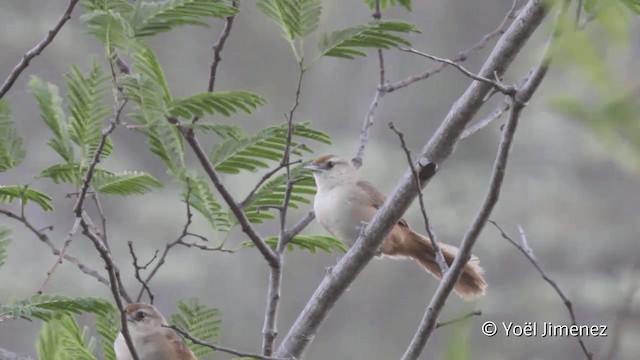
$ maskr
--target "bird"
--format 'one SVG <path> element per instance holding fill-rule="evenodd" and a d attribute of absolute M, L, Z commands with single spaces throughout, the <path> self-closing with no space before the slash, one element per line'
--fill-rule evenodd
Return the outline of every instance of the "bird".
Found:
<path fill-rule="evenodd" d="M 327 231 L 350 247 L 355 243 L 363 227 L 374 215 L 386 200 L 386 196 L 377 189 L 369 182 L 363 179 L 356 168 L 348 161 L 333 155 L 324 155 L 303 166 L 312 172 L 316 185 L 316 192 L 313 206 L 316 218 Z M 377 257 L 408 258 L 415 260 L 429 273 L 438 279 L 443 276 L 436 260 L 435 250 L 430 239 L 412 230 L 407 221 L 402 217 L 394 226 L 384 240 L 376 255 Z M 487 283 L 483 275 L 483 271 L 476 256 L 472 256 L 465 266 L 462 275 L 454 287 L 454 291 L 463 299 L 472 299 L 485 294 Z M 439 242 L 440 247 L 447 264 L 451 265 L 458 251 L 457 247 Z"/>
<path fill-rule="evenodd" d="M 126 306 L 124 310 L 126 314 L 129 332 L 133 343 L 140 360 L 197 360 L 196 356 L 192 352 L 173 329 L 165 327 L 168 324 L 165 318 L 153 305 L 141 303 L 133 303 Z M 130 352 L 122 332 L 120 332 L 117 337 L 114 343 L 114 349 L 117 360 L 134 360 Z"/>

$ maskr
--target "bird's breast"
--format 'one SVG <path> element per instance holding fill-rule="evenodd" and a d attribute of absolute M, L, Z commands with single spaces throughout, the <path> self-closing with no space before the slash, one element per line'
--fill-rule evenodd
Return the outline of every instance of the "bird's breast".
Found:
<path fill-rule="evenodd" d="M 318 192 L 314 200 L 314 211 L 319 222 L 333 235 L 350 246 L 357 240 L 363 221 L 369 220 L 363 218 L 359 209 L 361 205 L 358 200 L 357 193 L 346 188 L 339 187 L 323 192 Z"/>

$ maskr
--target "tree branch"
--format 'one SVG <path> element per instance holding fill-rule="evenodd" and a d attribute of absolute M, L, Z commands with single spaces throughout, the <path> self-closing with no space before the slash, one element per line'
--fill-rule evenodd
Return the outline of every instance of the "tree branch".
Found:
<path fill-rule="evenodd" d="M 0 348 L 0 360 L 32 360 L 32 358 L 28 355 L 19 354 Z"/>
<path fill-rule="evenodd" d="M 219 345 L 215 345 L 197 338 L 184 331 L 177 327 L 173 325 L 162 325 L 165 327 L 172 329 L 189 340 L 196 344 L 204 346 L 213 349 L 214 351 L 218 351 L 228 353 L 240 357 L 245 357 L 257 359 L 262 360 L 287 360 L 284 358 L 273 357 L 267 356 L 263 356 L 259 354 L 244 352 Z"/>
<path fill-rule="evenodd" d="M 435 328 L 438 329 L 438 328 L 450 325 L 464 321 L 474 316 L 481 316 L 482 314 L 481 310 L 478 310 L 471 312 L 462 316 L 455 318 L 451 320 L 441 322 L 437 322 Z"/>
<path fill-rule="evenodd" d="M 417 194 L 411 171 L 407 170 L 399 182 L 395 190 L 370 221 L 357 241 L 324 278 L 278 348 L 276 356 L 291 356 L 299 359 L 308 345 L 313 339 L 319 327 L 339 298 L 371 259 L 391 228 L 404 213 Z M 439 164 L 443 163 L 452 152 L 466 126 L 484 103 L 483 98 L 491 88 L 487 83 L 473 82 L 453 106 L 435 134 L 422 150 L 415 165 L 421 180 L 421 185 L 425 186 L 434 175 Z M 480 76 L 491 76 L 495 73 L 501 76 L 532 34 L 538 27 L 547 13 L 544 2 L 540 0 L 530 0 L 498 42 L 479 73 Z"/>
<path fill-rule="evenodd" d="M 515 241 L 495 222 L 490 220 L 489 222 L 493 224 L 500 232 L 502 237 L 508 241 L 524 254 L 540 274 L 545 281 L 553 288 L 562 300 L 568 311 L 573 325 L 577 327 L 578 325 L 572 303 L 557 284 L 556 282 L 549 277 L 538 262 L 532 249 L 529 245 L 524 231 L 520 226 L 519 228 L 521 239 L 521 244 L 519 244 Z M 587 350 L 586 346 L 581 336 L 578 334 L 576 337 L 585 356 L 590 360 L 593 358 L 593 354 Z"/>
<path fill-rule="evenodd" d="M 9 91 L 23 71 L 28 67 L 32 59 L 41 54 L 44 49 L 50 44 L 63 26 L 71 17 L 72 12 L 79 0 L 70 0 L 62 16 L 57 23 L 38 44 L 22 56 L 21 60 L 18 63 L 12 70 L 0 88 L 0 99 L 2 99 L 8 91 Z"/>

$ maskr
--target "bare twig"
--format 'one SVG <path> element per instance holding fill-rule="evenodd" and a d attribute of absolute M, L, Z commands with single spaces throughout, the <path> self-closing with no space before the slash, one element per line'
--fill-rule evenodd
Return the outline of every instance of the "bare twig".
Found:
<path fill-rule="evenodd" d="M 474 316 L 481 316 L 482 314 L 481 310 L 478 310 L 471 312 L 462 316 L 455 318 L 451 320 L 441 322 L 437 322 L 435 328 L 438 329 L 438 328 L 450 325 L 464 321 Z"/>
<path fill-rule="evenodd" d="M 382 49 L 378 49 L 377 52 L 378 56 L 379 70 L 379 82 L 368 110 L 365 115 L 362 127 L 360 133 L 359 141 L 355 157 L 351 160 L 353 165 L 358 169 L 363 165 L 365 149 L 369 139 L 369 132 L 374 123 L 374 115 L 382 98 L 387 92 L 386 88 L 385 69 L 384 58 Z M 371 16 L 376 20 L 380 20 L 382 17 L 380 4 L 380 0 L 375 0 L 374 12 Z"/>
<path fill-rule="evenodd" d="M 253 195 L 257 192 L 264 183 L 281 170 L 287 166 L 293 165 L 301 162 L 301 160 L 297 160 L 285 163 L 281 162 L 273 169 L 264 174 L 263 176 L 256 184 L 244 199 L 239 204 L 242 208 L 246 207 L 252 199 Z"/>
<path fill-rule="evenodd" d="M 230 354 L 240 357 L 245 357 L 257 359 L 262 360 L 286 360 L 286 358 L 282 358 L 266 356 L 254 353 L 245 352 L 214 344 L 201 340 L 195 337 L 183 330 L 173 325 L 162 325 L 165 327 L 172 329 L 177 332 L 184 337 L 194 343 L 200 345 L 210 348 L 216 351 L 224 352 Z"/>
<path fill-rule="evenodd" d="M 192 223 L 193 218 L 193 214 L 191 209 L 191 205 L 189 201 L 192 189 L 188 183 L 185 199 L 186 209 L 186 221 L 181 233 L 175 240 L 167 243 L 161 255 L 157 257 L 157 251 L 154 255 L 153 259 L 143 267 L 141 269 L 146 269 L 154 259 L 158 258 L 159 259 L 144 280 L 140 281 L 142 285 L 136 297 L 136 302 L 140 302 L 146 290 L 145 283 L 147 287 L 158 271 L 165 263 L 167 257 L 172 248 L 178 245 L 189 247 L 196 247 L 202 250 L 213 251 L 217 251 L 229 253 L 233 253 L 233 250 L 228 250 L 223 248 L 224 244 L 222 243 L 216 247 L 208 247 L 200 244 L 192 243 L 187 243 L 184 239 L 190 236 L 196 237 L 204 241 L 208 241 L 205 237 L 190 232 L 189 229 Z"/>
<path fill-rule="evenodd" d="M 465 139 L 473 135 L 501 117 L 504 113 L 508 111 L 511 105 L 508 100 L 505 100 L 493 111 L 487 116 L 473 125 L 467 128 L 463 133 L 460 138 Z"/>
<path fill-rule="evenodd" d="M 442 251 L 434 233 L 432 232 L 424 203 L 422 188 L 419 176 L 416 170 L 409 150 L 404 139 L 404 134 L 396 128 L 394 124 L 390 121 L 389 128 L 398 136 L 401 143 L 401 147 L 406 155 L 406 159 L 413 175 L 417 191 L 418 191 L 418 198 L 423 219 L 425 223 L 425 228 L 428 235 L 435 250 L 437 263 L 443 276 L 448 271 L 449 267 L 443 255 Z"/>
<path fill-rule="evenodd" d="M 28 355 L 14 353 L 10 351 L 0 348 L 0 360 L 32 360 L 32 358 Z"/>
<path fill-rule="evenodd" d="M 494 87 L 498 91 L 506 95 L 511 96 L 515 94 L 516 90 L 514 86 L 507 86 L 502 83 L 499 79 L 493 80 L 473 73 L 457 63 L 451 60 L 438 57 L 419 51 L 413 48 L 408 48 L 400 47 L 399 49 L 403 51 L 419 55 L 441 63 L 447 64 L 452 66 L 456 68 L 465 75 L 476 81 L 481 81 L 486 83 Z"/>
<path fill-rule="evenodd" d="M 514 0 L 510 9 L 507 13 L 501 24 L 493 31 L 485 35 L 471 47 L 461 52 L 456 56 L 450 59 L 451 61 L 456 63 L 465 61 L 473 53 L 482 49 L 493 39 L 503 34 L 509 26 L 511 22 L 515 18 L 518 11 L 517 6 L 518 0 Z M 384 92 L 389 93 L 404 88 L 414 83 L 428 78 L 440 72 L 450 65 L 446 63 L 442 63 L 419 74 L 413 75 L 399 81 L 385 85 Z"/>
<path fill-rule="evenodd" d="M 408 169 L 399 181 L 394 191 L 371 219 L 355 243 L 324 278 L 280 344 L 275 355 L 280 357 L 291 356 L 300 358 L 317 333 L 318 329 L 339 298 L 373 257 L 384 239 L 392 228 L 405 212 L 417 194 L 412 174 Z M 484 103 L 483 99 L 492 87 L 484 82 L 472 82 L 464 93 L 455 103 L 436 132 L 418 155 L 417 159 L 420 166 L 420 179 L 423 186 L 435 175 L 437 169 L 451 154 L 465 128 Z M 544 3 L 538 0 L 530 0 L 519 13 L 518 17 L 504 33 L 478 74 L 485 77 L 496 75 L 501 76 L 546 16 L 547 9 Z M 451 287 L 455 283 L 450 270 L 447 275 Z"/>
<path fill-rule="evenodd" d="M 500 232 L 502 237 L 508 241 L 524 254 L 540 274 L 545 281 L 554 289 L 563 302 L 569 313 L 573 325 L 578 327 L 578 324 L 573 307 L 572 303 L 555 281 L 549 277 L 538 262 L 532 249 L 529 245 L 524 230 L 519 226 L 519 230 L 521 238 L 521 245 L 514 240 L 495 222 L 490 220 L 489 222 L 495 226 Z M 593 354 L 589 351 L 588 351 L 584 342 L 581 336 L 578 333 L 576 337 L 587 359 L 593 359 Z"/>
<path fill-rule="evenodd" d="M 315 218 L 315 213 L 312 211 L 310 211 L 304 216 L 295 224 L 288 230 L 288 237 L 291 239 L 297 235 L 312 222 Z"/>
<path fill-rule="evenodd" d="M 8 217 L 16 220 L 20 222 L 35 235 L 38 239 L 44 243 L 50 248 L 53 255 L 56 256 L 61 256 L 61 250 L 56 247 L 47 234 L 44 233 L 43 230 L 36 229 L 23 215 L 19 215 L 4 209 L 0 209 L 0 213 Z M 63 259 L 75 265 L 84 273 L 94 278 L 99 282 L 105 285 L 109 286 L 109 281 L 96 270 L 86 265 L 77 258 L 67 253 L 63 254 Z"/>
<path fill-rule="evenodd" d="M 242 230 L 249 238 L 253 242 L 270 266 L 276 265 L 278 261 L 277 255 L 266 243 L 249 221 L 246 215 L 242 209 L 236 202 L 228 190 L 224 185 L 202 146 L 197 138 L 193 129 L 182 125 L 177 118 L 170 117 L 166 119 L 172 124 L 175 125 L 191 148 L 216 189 L 220 194 L 231 211 L 238 221 Z"/>
<path fill-rule="evenodd" d="M 42 294 L 46 286 L 52 277 L 59 264 L 61 264 L 64 257 L 71 243 L 72 238 L 76 235 L 79 229 L 80 223 L 80 219 L 76 218 L 72 227 L 68 235 L 63 244 L 63 247 L 59 254 L 58 258 L 50 270 L 47 275 L 44 281 L 37 291 L 37 294 Z"/>
<path fill-rule="evenodd" d="M 140 283 L 144 290 L 146 291 L 149 298 L 149 303 L 153 305 L 154 299 L 154 295 L 151 290 L 146 281 L 141 278 L 140 271 L 146 268 L 157 256 L 158 252 L 156 251 L 153 257 L 145 266 L 141 266 L 138 264 L 138 260 L 134 250 L 132 241 L 128 241 L 128 245 L 130 253 L 132 257 L 136 280 Z M 141 301 L 138 298 L 137 302 Z"/>
<path fill-rule="evenodd" d="M 97 234 L 99 234 L 103 240 L 108 250 L 110 250 L 108 239 L 106 220 L 106 218 L 100 201 L 97 193 L 93 193 L 92 196 L 93 199 L 96 207 L 100 216 L 101 226 L 101 232 Z"/>
<path fill-rule="evenodd" d="M 18 63 L 12 70 L 9 75 L 0 87 L 0 99 L 4 97 L 24 70 L 28 67 L 30 63 L 36 56 L 40 55 L 45 48 L 51 43 L 60 30 L 70 18 L 74 8 L 79 1 L 80 0 L 69 0 L 66 8 L 62 16 L 57 23 L 38 44 L 22 56 L 21 60 Z"/>
<path fill-rule="evenodd" d="M 216 43 L 212 46 L 213 52 L 213 57 L 210 68 L 209 80 L 207 90 L 209 92 L 213 92 L 215 85 L 218 67 L 222 59 L 221 54 L 224 47 L 229 36 L 235 19 L 235 15 L 231 15 L 233 16 L 226 17 L 224 27 Z M 232 0 L 232 7 L 239 8 L 239 0 Z M 192 120 L 193 124 L 198 121 L 200 117 L 194 117 Z"/>

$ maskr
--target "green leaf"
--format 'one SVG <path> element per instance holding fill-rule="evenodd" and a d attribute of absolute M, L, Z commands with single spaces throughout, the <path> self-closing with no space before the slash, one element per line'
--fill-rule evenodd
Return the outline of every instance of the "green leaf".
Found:
<path fill-rule="evenodd" d="M 81 184 L 84 176 L 88 170 L 88 166 L 77 163 L 64 163 L 53 165 L 45 169 L 40 173 L 39 177 L 49 178 L 57 184 L 62 183 L 67 183 L 76 185 Z M 114 175 L 110 172 L 98 167 L 94 168 L 94 176 L 103 176 Z"/>
<path fill-rule="evenodd" d="M 42 118 L 48 127 L 52 130 L 54 136 L 47 144 L 52 148 L 67 162 L 74 162 L 74 156 L 73 148 L 70 140 L 62 109 L 62 100 L 58 94 L 58 88 L 52 84 L 43 82 L 38 78 L 33 76 L 29 83 L 29 89 L 36 99 L 40 108 Z"/>
<path fill-rule="evenodd" d="M 409 11 L 412 11 L 412 1 L 410 0 L 379 0 L 380 2 L 380 10 L 384 10 L 388 8 L 390 6 L 400 5 Z M 365 2 L 369 7 L 370 9 L 374 10 L 375 8 L 375 4 L 376 0 L 365 0 Z"/>
<path fill-rule="evenodd" d="M 0 202 L 10 203 L 19 198 L 25 206 L 30 200 L 36 203 L 45 211 L 52 211 L 53 207 L 51 204 L 51 197 L 39 191 L 29 188 L 27 185 L 23 186 L 18 185 L 8 186 L 4 186 L 0 185 Z"/>
<path fill-rule="evenodd" d="M 112 10 L 112 11 L 125 13 L 130 12 L 133 8 L 133 6 L 129 4 L 127 0 L 86 0 L 81 3 L 83 7 L 87 12 L 94 11 L 107 11 Z"/>
<path fill-rule="evenodd" d="M 36 318 L 46 322 L 64 315 L 69 315 L 85 313 L 92 313 L 97 315 L 104 314 L 110 311 L 113 307 L 110 302 L 104 299 L 95 297 L 82 297 L 72 298 L 60 295 L 48 294 L 35 295 L 28 299 L 6 304 L 0 304 L 0 317 L 7 316 L 11 318 L 17 319 L 21 318 L 29 320 Z"/>
<path fill-rule="evenodd" d="M 221 323 L 219 310 L 215 308 L 211 308 L 200 304 L 197 299 L 193 298 L 187 302 L 181 301 L 178 302 L 178 312 L 172 315 L 170 319 L 171 324 L 189 333 L 193 336 L 201 340 L 211 343 L 217 342 L 220 330 Z M 195 344 L 187 339 L 186 342 L 197 358 L 201 358 L 213 351 L 212 349 L 204 346 Z"/>
<path fill-rule="evenodd" d="M 119 313 L 113 306 L 110 311 L 103 313 L 97 315 L 96 324 L 96 331 L 99 335 L 101 348 L 106 360 L 116 360 L 115 352 L 113 346 L 114 342 L 120 331 L 121 323 L 120 325 Z"/>
<path fill-rule="evenodd" d="M 229 1 L 223 0 L 168 0 L 170 1 L 153 2 L 137 1 L 130 22 L 132 24 L 134 36 L 138 37 L 149 36 L 168 31 L 175 27 L 183 25 L 193 25 L 208 26 L 204 19 L 205 17 L 226 17 L 236 15 L 237 9 L 231 5 Z"/>
<path fill-rule="evenodd" d="M 133 30 L 123 14 L 115 10 L 96 10 L 83 14 L 79 19 L 86 24 L 89 30 L 89 33 L 93 35 L 97 38 L 108 48 L 128 49 L 130 47 Z"/>
<path fill-rule="evenodd" d="M 236 127 L 233 131 L 229 131 L 225 134 L 220 134 L 224 140 L 214 146 L 210 154 L 210 160 L 217 170 L 223 173 L 236 174 L 243 170 L 256 171 L 260 168 L 269 168 L 268 161 L 280 161 L 286 144 L 287 124 L 282 124 L 265 128 L 252 137 L 247 136 L 242 129 Z M 303 152 L 313 152 L 308 146 L 303 146 L 298 139 L 305 139 L 317 141 L 326 144 L 331 144 L 330 137 L 326 134 L 310 127 L 308 122 L 294 123 L 293 133 L 294 139 L 291 143 L 294 155 L 302 156 Z"/>
<path fill-rule="evenodd" d="M 155 154 L 163 161 L 172 175 L 178 176 L 182 173 L 185 166 L 184 161 L 184 148 L 183 139 L 177 128 L 165 121 L 166 122 L 159 122 L 151 126 L 145 133 L 147 135 L 151 150 Z"/>
<path fill-rule="evenodd" d="M 283 32 L 285 39 L 292 43 L 298 37 L 304 38 L 317 29 L 319 22 L 322 9 L 320 0 L 260 0 L 257 4 L 258 8 L 273 21 L 280 26 Z"/>
<path fill-rule="evenodd" d="M 292 251 L 296 249 L 309 251 L 311 253 L 315 255 L 319 249 L 328 253 L 337 252 L 345 253 L 348 249 L 342 242 L 335 238 L 330 236 L 314 234 L 316 235 L 296 235 L 287 245 L 287 250 Z M 273 249 L 277 248 L 278 237 L 273 236 L 265 238 L 265 242 Z M 242 243 L 242 247 L 255 247 L 254 243 L 250 241 L 246 241 Z"/>
<path fill-rule="evenodd" d="M 200 117 L 206 114 L 212 115 L 218 113 L 225 116 L 229 116 L 241 110 L 249 114 L 260 105 L 266 104 L 266 100 L 262 97 L 254 93 L 243 91 L 222 91 L 218 92 L 201 93 L 186 98 L 176 99 L 169 104 L 169 114 L 172 116 L 186 118 L 195 116 Z"/>
<path fill-rule="evenodd" d="M 84 360 L 97 360 L 93 352 L 95 347 L 89 331 L 86 327 L 81 329 L 73 316 L 65 315 L 54 319 L 47 323 L 43 324 L 37 343 L 38 355 L 41 360 L 61 360 L 65 359 Z"/>
<path fill-rule="evenodd" d="M 18 133 L 13 121 L 9 104 L 6 100 L 0 98 L 0 173 L 20 165 L 26 154 L 23 144 L 23 139 Z"/>
<path fill-rule="evenodd" d="M 265 220 L 275 218 L 269 211 L 273 211 L 272 207 L 282 206 L 284 202 L 287 182 L 286 174 L 282 173 L 260 187 L 250 199 L 248 203 L 245 207 L 245 211 L 249 220 L 255 223 L 261 223 Z M 296 166 L 291 169 L 291 178 L 294 182 L 289 203 L 289 207 L 296 208 L 303 204 L 309 204 L 316 191 L 315 182 L 309 172 L 300 166 Z"/>
<path fill-rule="evenodd" d="M 187 202 L 203 216 L 209 223 L 213 229 L 224 232 L 228 232 L 232 226 L 231 218 L 218 202 L 216 201 L 214 193 L 211 190 L 207 181 L 204 177 L 193 174 L 184 173 L 180 178 L 181 184 L 183 188 L 182 193 L 182 201 Z"/>
<path fill-rule="evenodd" d="M 0 226 L 0 268 L 3 266 L 7 257 L 7 253 L 6 250 L 8 246 L 11 241 L 11 228 L 4 226 Z"/>
<path fill-rule="evenodd" d="M 620 0 L 624 6 L 628 8 L 628 9 L 636 14 L 640 14 L 640 1 L 638 0 Z"/>
<path fill-rule="evenodd" d="M 133 195 L 140 195 L 148 193 L 154 188 L 164 187 L 162 183 L 150 174 L 144 172 L 134 171 L 124 171 L 124 172 L 112 174 L 105 172 L 99 172 L 95 174 L 92 183 L 96 190 L 101 193 L 124 196 Z"/>
<path fill-rule="evenodd" d="M 410 42 L 394 34 L 395 33 L 406 34 L 420 31 L 414 26 L 416 25 L 400 21 L 393 21 L 389 20 L 369 23 L 370 24 L 352 27 L 328 33 L 322 34 L 318 44 L 319 56 L 328 56 L 353 59 L 357 56 L 367 56 L 361 49 L 366 48 L 378 48 L 387 49 L 400 46 L 411 46 Z"/>
<path fill-rule="evenodd" d="M 77 66 L 72 65 L 71 71 L 67 76 L 67 85 L 69 89 L 68 99 L 69 103 L 68 109 L 71 114 L 68 129 L 70 139 L 83 149 L 83 159 L 92 159 L 101 140 L 103 122 L 111 115 L 111 106 L 103 102 L 106 92 L 109 88 L 108 77 L 100 68 L 95 59 L 91 63 L 89 71 L 85 76 Z M 101 158 L 107 157 L 112 151 L 112 142 L 108 138 L 101 154 Z"/>

